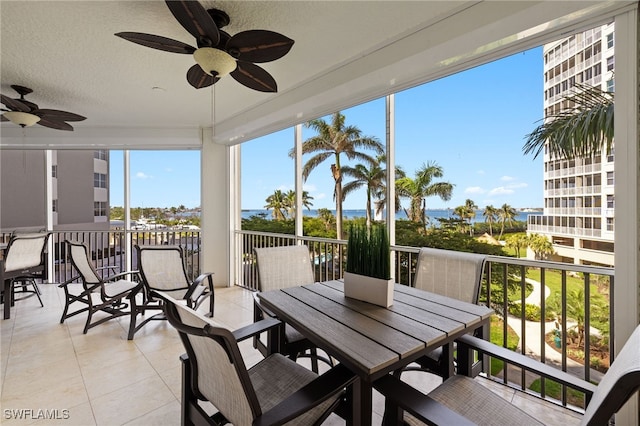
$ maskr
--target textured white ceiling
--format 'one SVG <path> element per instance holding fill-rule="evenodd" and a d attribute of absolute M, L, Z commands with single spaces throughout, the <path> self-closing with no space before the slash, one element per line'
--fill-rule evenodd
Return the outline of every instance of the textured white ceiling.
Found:
<path fill-rule="evenodd" d="M 195 40 L 174 18 L 163 1 L 2 1 L 0 5 L 1 57 L 0 90 L 5 95 L 17 97 L 10 84 L 26 85 L 35 91 L 26 98 L 44 108 L 65 110 L 87 116 L 87 121 L 72 123 L 77 130 L 71 134 L 35 126 L 22 135 L 47 138 L 52 145 L 71 138 L 106 140 L 111 135 L 144 135 L 149 138 L 162 137 L 162 128 L 170 135 L 177 132 L 174 144 L 180 146 L 179 128 L 196 133 L 203 128 L 211 128 L 213 112 L 212 98 L 215 93 L 215 141 L 229 144 L 282 128 L 385 93 L 437 76 L 438 69 L 458 64 L 460 68 L 483 48 L 500 51 L 501 46 L 492 42 L 508 39 L 512 45 L 520 32 L 579 11 L 620 7 L 611 2 L 554 2 L 552 6 L 540 2 L 402 1 L 202 1 L 203 6 L 226 10 L 232 23 L 224 29 L 231 34 L 248 29 L 266 29 L 279 32 L 295 40 L 292 51 L 279 60 L 261 65 L 273 75 L 278 84 L 278 94 L 256 93 L 227 76 L 212 88 L 196 90 L 186 82 L 186 70 L 195 63 L 191 56 L 158 51 L 128 42 L 112 34 L 124 31 L 144 32 L 172 38 L 195 46 Z M 2 123 L 4 146 L 16 126 L 11 123 Z"/>

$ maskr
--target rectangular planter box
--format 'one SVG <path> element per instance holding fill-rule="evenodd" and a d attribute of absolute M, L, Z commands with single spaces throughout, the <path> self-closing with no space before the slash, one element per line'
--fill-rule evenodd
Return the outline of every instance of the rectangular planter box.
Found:
<path fill-rule="evenodd" d="M 344 274 L 344 292 L 346 297 L 352 298 L 385 307 L 390 307 L 393 303 L 394 280 L 385 280 L 357 274 L 346 272 Z"/>

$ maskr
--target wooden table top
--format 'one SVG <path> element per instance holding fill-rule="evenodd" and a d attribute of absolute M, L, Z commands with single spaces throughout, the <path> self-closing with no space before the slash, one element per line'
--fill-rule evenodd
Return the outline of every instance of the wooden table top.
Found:
<path fill-rule="evenodd" d="M 402 285 L 396 284 L 394 292 L 394 304 L 388 308 L 344 297 L 342 281 L 331 281 L 286 289 L 263 292 L 259 294 L 262 303 L 282 320 L 292 325 L 319 347 L 327 351 L 366 380 L 372 381 L 391 371 L 406 365 L 419 357 L 465 333 L 469 332 L 487 323 L 493 311 L 486 307 L 467 303 Z"/>

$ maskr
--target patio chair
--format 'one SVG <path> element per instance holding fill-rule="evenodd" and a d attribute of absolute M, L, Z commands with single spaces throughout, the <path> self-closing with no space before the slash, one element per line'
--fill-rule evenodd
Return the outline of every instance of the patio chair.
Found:
<path fill-rule="evenodd" d="M 374 387 L 385 396 L 386 424 L 396 424 L 399 420 L 411 424 L 439 424 L 528 425 L 543 424 L 477 381 L 464 375 L 457 375 L 450 378 L 427 395 L 424 394 L 393 376 L 389 375 L 374 383 Z M 458 351 L 476 350 L 483 354 L 494 357 L 579 391 L 585 393 L 587 405 L 584 414 L 580 420 L 580 425 L 606 425 L 614 414 L 640 389 L 640 326 L 637 327 L 597 386 L 551 366 L 481 339 L 468 335 L 464 336 L 458 340 Z"/>
<path fill-rule="evenodd" d="M 308 247 L 304 245 L 296 245 L 253 249 L 257 260 L 259 280 L 259 291 L 266 291 L 287 288 L 315 283 Z M 280 352 L 295 361 L 300 357 L 310 357 L 312 369 L 316 374 L 319 370 L 318 359 L 332 366 L 334 362 L 329 358 L 318 355 L 316 346 L 289 324 L 284 324 L 284 335 L 280 336 L 279 348 Z M 268 334 L 266 343 L 261 340 L 259 335 L 254 338 L 254 345 L 265 357 L 273 352 L 273 336 Z M 259 321 L 264 318 L 264 315 L 273 316 L 260 302 L 256 294 L 254 300 L 254 321 Z"/>
<path fill-rule="evenodd" d="M 209 310 L 207 315 L 213 317 L 214 307 L 214 289 L 212 277 L 213 273 L 203 273 L 192 281 L 188 278 L 183 249 L 179 246 L 145 246 L 135 245 L 137 256 L 137 269 L 140 274 L 143 287 L 143 303 L 137 307 L 143 315 L 147 310 L 160 310 L 156 314 L 146 319 L 137 325 L 136 332 L 151 320 L 166 320 L 162 306 L 162 301 L 154 296 L 154 291 L 161 291 L 197 310 L 204 301 L 209 300 Z"/>
<path fill-rule="evenodd" d="M 45 251 L 50 233 L 46 232 L 41 232 L 37 233 L 14 233 L 11 237 L 4 254 L 4 277 L 9 276 L 11 292 L 9 296 L 9 302 L 13 307 L 15 300 L 21 300 L 36 295 L 42 308 L 44 306 L 41 297 L 41 293 L 36 281 L 38 279 L 43 279 L 46 274 L 46 262 Z M 28 293 L 24 297 L 16 298 L 16 293 Z M 3 295 L 3 299 L 5 303 L 7 295 Z"/>
<path fill-rule="evenodd" d="M 478 303 L 482 277 L 486 255 L 424 247 L 419 251 L 413 287 L 466 302 L 476 304 Z M 454 350 L 450 345 L 435 350 L 417 360 L 418 368 L 414 363 L 403 370 L 419 370 L 431 372 L 445 378 L 453 374 L 454 365 L 450 365 L 448 351 Z"/>
<path fill-rule="evenodd" d="M 59 285 L 65 292 L 65 305 L 60 323 L 64 323 L 66 319 L 85 312 L 89 313 L 82 334 L 86 334 L 89 329 L 112 319 L 122 316 L 130 315 L 130 322 L 128 334 L 128 340 L 132 340 L 135 332 L 136 316 L 138 312 L 135 296 L 142 289 L 142 284 L 135 281 L 138 277 L 137 271 L 124 272 L 106 278 L 102 278 L 92 263 L 89 250 L 83 243 L 66 240 L 67 249 L 73 266 L 79 274 Z M 82 288 L 79 293 L 72 291 L 72 284 L 79 279 L 81 280 Z M 74 302 L 85 306 L 70 313 L 69 309 Z M 106 313 L 108 316 L 92 321 L 94 314 L 100 312 Z M 122 300 L 126 298 L 130 300 L 128 304 Z M 131 280 L 122 279 L 127 276 L 131 277 Z"/>
<path fill-rule="evenodd" d="M 169 322 L 177 329 L 186 351 L 181 357 L 182 367 L 181 424 L 223 424 L 230 422 L 237 426 L 286 424 L 291 425 L 318 425 L 334 410 L 347 407 L 346 389 L 355 382 L 356 376 L 342 365 L 337 366 L 320 376 L 279 353 L 274 353 L 247 370 L 237 342 L 253 337 L 255 333 L 269 329 L 280 330 L 280 322 L 271 317 L 232 332 L 212 319 L 204 316 L 165 294 L 158 292 L 158 296 L 164 299 L 163 305 Z M 209 401 L 219 411 L 211 417 L 197 401 Z"/>

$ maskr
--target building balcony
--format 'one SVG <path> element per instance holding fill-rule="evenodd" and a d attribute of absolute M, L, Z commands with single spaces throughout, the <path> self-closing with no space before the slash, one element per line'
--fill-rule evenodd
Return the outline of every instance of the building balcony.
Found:
<path fill-rule="evenodd" d="M 62 290 L 52 284 L 43 284 L 45 308 L 41 308 L 35 299 L 16 302 L 11 319 L 2 322 L 2 370 L 4 381 L 2 401 L 4 409 L 41 407 L 58 410 L 80 424 L 154 424 L 159 421 L 178 424 L 181 380 L 178 356 L 184 351 L 176 333 L 166 322 L 152 322 L 138 333 L 133 341 L 126 341 L 127 318 L 111 321 L 82 334 L 83 316 L 68 319 L 62 326 L 58 321 L 63 307 Z M 572 297 L 566 285 L 558 286 L 558 282 L 569 282 L 584 289 L 582 303 L 589 302 L 598 285 L 606 287 L 607 300 L 606 313 L 588 311 L 585 320 L 586 328 L 595 330 L 612 323 L 614 313 L 607 302 L 614 296 L 613 269 L 495 256 L 488 256 L 480 302 L 490 306 L 497 312 L 491 327 L 505 347 L 518 346 L 523 352 L 574 373 L 580 377 L 597 382 L 602 375 L 603 353 L 608 363 L 615 331 L 611 328 L 594 333 L 610 336 L 604 348 L 601 341 L 593 337 L 583 351 L 583 359 L 591 360 L 590 366 L 575 360 L 567 344 L 557 348 L 548 342 L 556 323 L 550 316 L 550 302 L 542 288 L 553 288 L 561 300 L 566 301 Z M 233 287 L 216 288 L 216 319 L 232 329 L 252 323 L 253 293 L 258 286 L 253 249 L 258 247 L 297 244 L 305 244 L 310 248 L 316 279 L 320 281 L 342 278 L 346 241 L 247 231 L 235 231 L 237 252 L 232 254 L 236 277 Z M 113 265 L 121 271 L 129 260 L 135 266 L 133 245 L 180 244 L 186 248 L 189 274 L 199 275 L 200 231 L 73 231 L 53 233 L 54 282 L 65 281 L 73 274 L 61 248 L 65 239 L 81 239 L 89 246 L 98 266 Z M 531 385 L 539 379 L 509 367 L 495 369 L 494 364 L 475 380 L 493 388 L 507 399 L 521 401 L 520 406 L 538 418 L 556 422 L 561 415 L 570 424 L 575 423 L 582 409 L 575 399 Z M 412 285 L 419 248 L 395 246 L 395 278 L 401 284 Z M 440 378 L 423 373 L 410 373 L 406 379 L 426 392 L 439 384 Z M 240 347 L 249 366 L 261 358 L 248 341 Z M 374 424 L 380 424 L 385 406 L 379 395 L 374 401 Z M 573 323 L 567 318 L 558 320 L 558 327 L 570 335 Z M 35 368 L 44 368 L 44 372 L 24 381 L 24 374 Z M 558 408 L 549 410 L 540 403 L 544 400 L 555 400 Z M 503 297 L 514 285 L 517 289 L 515 299 L 508 300 Z M 343 420 L 334 415 L 326 424 L 343 424 Z M 538 309 L 538 319 L 530 313 Z M 517 309 L 518 305 L 532 308 Z"/>

